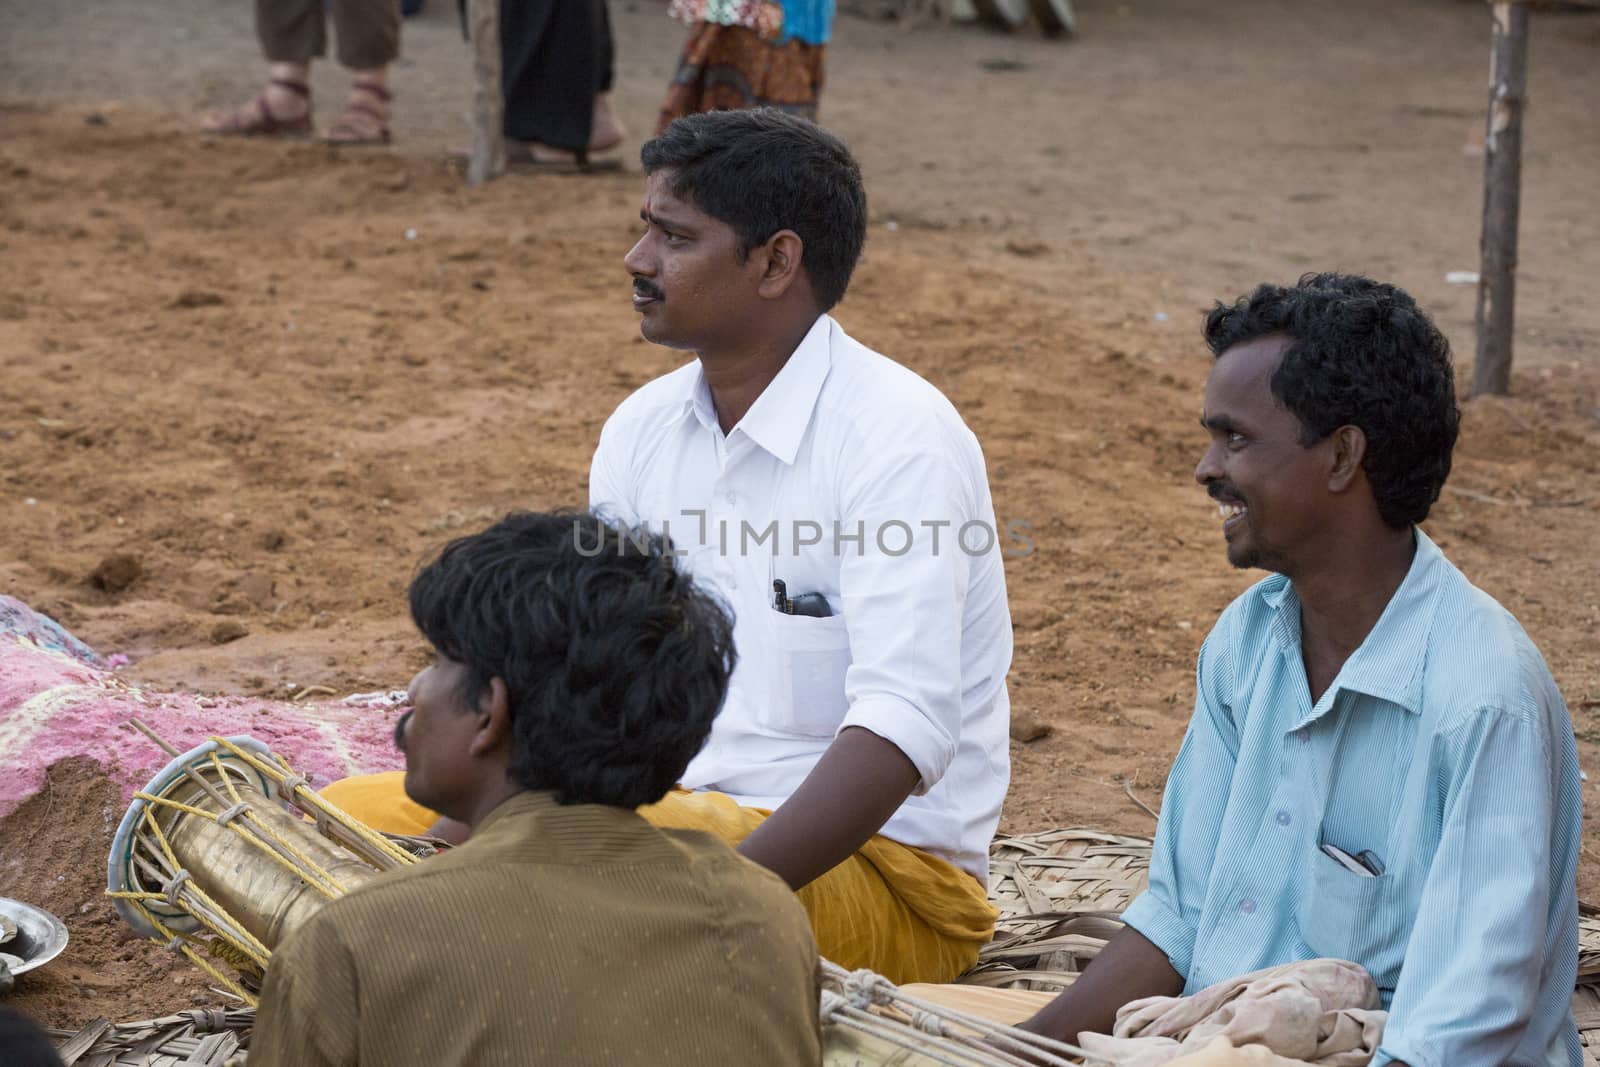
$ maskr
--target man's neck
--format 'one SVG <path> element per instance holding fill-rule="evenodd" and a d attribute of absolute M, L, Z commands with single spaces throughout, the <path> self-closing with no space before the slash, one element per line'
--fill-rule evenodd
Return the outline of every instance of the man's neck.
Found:
<path fill-rule="evenodd" d="M 1351 654 L 1365 641 L 1409 571 L 1416 551 L 1415 533 L 1409 526 L 1402 530 L 1385 529 L 1370 537 L 1339 538 L 1313 568 L 1299 568 L 1291 577 L 1300 606 L 1302 655 L 1313 701 L 1318 700 Z"/>
<path fill-rule="evenodd" d="M 803 316 L 797 316 L 783 329 L 767 334 L 753 342 L 728 351 L 698 353 L 704 375 L 711 392 L 720 427 L 725 435 L 740 422 L 761 394 L 773 381 L 814 325 L 819 315 L 813 314 L 802 322 Z"/>
<path fill-rule="evenodd" d="M 460 820 L 465 823 L 475 832 L 489 815 L 509 799 L 526 791 L 521 785 L 502 775 L 495 775 L 492 785 L 487 785 L 469 804 L 470 811 L 463 813 L 465 817 Z"/>

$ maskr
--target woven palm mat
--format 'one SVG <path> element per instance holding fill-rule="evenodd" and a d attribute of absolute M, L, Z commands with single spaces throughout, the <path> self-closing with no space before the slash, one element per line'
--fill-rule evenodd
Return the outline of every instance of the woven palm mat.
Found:
<path fill-rule="evenodd" d="M 247 1043 L 248 1029 L 254 1023 L 255 1009 L 196 1009 L 157 1019 L 115 1025 L 100 1017 L 78 1032 L 50 1031 L 51 1036 L 61 1041 L 57 1052 L 66 1067 L 177 1067 L 182 1064 L 197 1067 L 221 1067 Z"/>
<path fill-rule="evenodd" d="M 981 950 L 978 964 L 957 981 L 968 984 L 1053 991 L 1064 989 L 1122 925 L 1119 915 L 1146 886 L 1151 840 L 1081 828 L 1070 828 L 996 839 L 991 848 L 990 898 L 1000 912 L 993 941 Z M 197 1043 L 210 1031 L 197 1028 L 193 1017 L 206 1012 L 188 1012 L 163 1019 L 108 1028 L 102 1019 L 72 1038 L 79 1042 L 99 1026 L 100 1032 L 82 1043 L 89 1055 L 65 1062 L 93 1067 L 159 1067 L 184 1060 L 156 1060 L 130 1050 L 156 1040 Z M 1580 909 L 1579 984 L 1572 1004 L 1590 1067 L 1600 1067 L 1600 909 L 1584 905 Z M 249 1025 L 253 1011 L 227 1011 L 230 1034 Z M 187 1062 L 222 1063 L 223 1059 L 194 1061 Z M 106 1058 L 108 1052 L 117 1052 L 121 1058 Z"/>

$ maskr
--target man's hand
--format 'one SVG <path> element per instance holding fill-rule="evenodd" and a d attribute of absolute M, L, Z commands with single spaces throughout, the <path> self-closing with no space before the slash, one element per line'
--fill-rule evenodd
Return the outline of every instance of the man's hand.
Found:
<path fill-rule="evenodd" d="M 1185 979 L 1173 969 L 1165 953 L 1132 927 L 1124 927 L 1089 964 L 1075 983 L 1020 1026 L 1026 1030 L 1059 1040 L 1075 1043 L 1080 1032 L 1111 1033 L 1118 1010 L 1126 1003 L 1148 996 L 1174 996 L 1182 993 Z"/>
<path fill-rule="evenodd" d="M 739 846 L 740 854 L 772 870 L 796 891 L 849 857 L 879 830 L 910 795 L 921 779 L 917 769 L 897 746 L 864 728 L 848 727 L 840 733 L 796 791 Z"/>

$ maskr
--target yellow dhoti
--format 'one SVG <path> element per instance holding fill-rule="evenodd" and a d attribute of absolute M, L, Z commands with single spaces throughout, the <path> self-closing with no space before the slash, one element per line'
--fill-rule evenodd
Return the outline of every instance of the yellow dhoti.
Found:
<path fill-rule="evenodd" d="M 896 982 L 947 982 L 974 965 L 980 947 L 992 937 L 996 912 L 976 879 L 939 856 L 875 835 L 857 853 L 798 891 L 823 956 L 848 969 L 869 968 Z M 336 781 L 320 791 L 325 799 L 371 827 L 391 833 L 422 834 L 439 816 L 405 796 L 402 772 L 391 772 Z M 658 803 L 639 808 L 639 814 L 656 826 L 707 832 L 737 847 L 771 812 L 742 806 L 722 793 L 675 790 Z"/>

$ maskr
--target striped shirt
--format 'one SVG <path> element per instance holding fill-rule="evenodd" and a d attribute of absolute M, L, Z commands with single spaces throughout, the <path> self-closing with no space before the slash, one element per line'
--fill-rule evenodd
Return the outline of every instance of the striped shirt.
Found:
<path fill-rule="evenodd" d="M 1570 1003 L 1577 962 L 1576 872 L 1581 808 L 1579 770 L 1569 714 L 1541 656 L 1511 614 L 1474 586 L 1418 531 L 1415 561 L 1374 627 L 1315 705 L 1310 698 L 1301 654 L 1299 601 L 1289 580 L 1276 574 L 1253 586 L 1223 613 L 1198 656 L 1196 710 L 1167 785 L 1146 892 L 1130 906 L 1124 919 L 1165 952 L 1192 992 L 1224 979 L 1293 960 L 1333 957 L 1359 962 L 1373 975 L 1391 1015 L 1374 1067 L 1400 1060 L 1414 1067 L 1582 1064 Z M 1322 850 L 1324 844 L 1370 860 L 1377 876 L 1352 872 Z"/>
<path fill-rule="evenodd" d="M 802 906 L 783 882 L 705 833 L 654 828 L 632 810 L 598 805 L 559 806 L 548 793 L 523 792 L 496 807 L 465 845 L 412 867 L 386 874 L 319 910 L 277 947 L 267 971 L 249 1058 L 250 1067 L 396 1067 L 486 1067 L 751 1064 L 812 1067 L 821 1060 L 816 949 Z"/>

